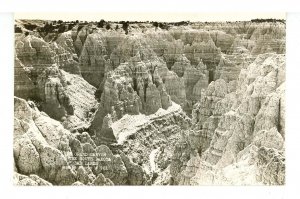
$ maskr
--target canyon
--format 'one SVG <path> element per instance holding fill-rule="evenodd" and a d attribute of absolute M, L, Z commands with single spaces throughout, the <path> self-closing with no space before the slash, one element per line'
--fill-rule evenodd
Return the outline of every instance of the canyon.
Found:
<path fill-rule="evenodd" d="M 14 174 L 13 179 L 15 185 L 45 186 L 60 185 L 192 185 L 285 185 L 285 50 L 286 26 L 284 21 L 196 22 L 174 23 L 132 22 L 101 22 L 24 20 L 15 20 L 14 101 L 14 127 L 13 138 Z"/>

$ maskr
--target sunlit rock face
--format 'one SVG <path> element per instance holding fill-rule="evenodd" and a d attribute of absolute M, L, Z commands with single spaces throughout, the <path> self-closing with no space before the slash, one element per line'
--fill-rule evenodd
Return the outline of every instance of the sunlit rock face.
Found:
<path fill-rule="evenodd" d="M 13 145 L 14 149 L 14 161 L 15 167 L 14 184 L 19 185 L 28 185 L 32 186 L 41 185 L 73 185 L 74 183 L 85 185 L 122 185 L 126 184 L 139 185 L 146 184 L 146 175 L 142 168 L 134 163 L 124 154 L 118 155 L 114 155 L 108 147 L 104 145 L 96 146 L 93 140 L 87 132 L 79 133 L 72 133 L 63 127 L 59 122 L 52 119 L 43 112 L 38 111 L 37 108 L 33 102 L 28 102 L 19 98 L 15 98 L 15 104 L 14 141 Z M 75 157 L 75 154 L 85 153 L 89 154 L 93 153 L 104 154 L 108 162 L 98 162 L 98 164 L 92 167 L 82 166 L 75 166 L 70 162 L 70 158 Z"/>
<path fill-rule="evenodd" d="M 219 63 L 216 67 L 216 69 L 214 73 L 214 80 L 221 79 L 225 80 L 227 83 L 232 81 L 237 80 L 238 77 L 242 68 L 250 64 L 250 63 L 256 58 L 247 54 L 238 54 L 234 53 L 236 54 L 224 55 L 222 56 Z"/>
<path fill-rule="evenodd" d="M 285 56 L 276 54 L 262 54 L 257 57 L 254 62 L 247 67 L 242 69 L 236 84 L 236 90 L 230 90 L 225 81 L 221 79 L 209 85 L 202 98 L 193 111 L 193 123 L 195 127 L 192 131 L 188 131 L 185 139 L 178 143 L 178 147 L 185 146 L 183 150 L 191 155 L 185 155 L 187 160 L 186 166 L 182 161 L 178 159 L 180 152 L 174 151 L 174 164 L 178 161 L 181 161 L 182 167 L 178 168 L 174 165 L 171 173 L 178 184 L 228 184 L 232 183 L 247 184 L 255 183 L 260 184 L 284 184 L 284 169 L 285 167 L 283 153 L 284 133 L 284 126 L 282 121 L 285 110 L 281 102 L 284 101 L 285 73 Z M 225 175 L 230 175 L 225 172 L 232 172 L 238 175 L 242 170 L 231 168 L 233 164 L 244 165 L 246 160 L 248 169 L 243 172 L 249 172 L 249 179 L 233 182 L 220 180 Z M 272 167 L 280 167 L 279 170 L 272 172 L 263 170 L 267 164 L 268 160 L 272 162 L 269 169 L 272 170 Z M 254 172 L 254 176 L 250 177 L 250 172 Z M 267 176 L 260 178 L 258 177 L 263 175 Z"/>
<path fill-rule="evenodd" d="M 285 29 L 285 24 L 279 24 L 275 26 L 271 24 L 267 23 L 265 23 L 258 26 L 256 26 L 250 38 L 250 40 L 254 40 L 256 44 L 256 46 L 252 49 L 251 53 L 254 54 L 260 54 L 270 52 L 274 52 L 282 54 L 286 53 L 285 52 L 285 34 L 286 36 Z"/>
<path fill-rule="evenodd" d="M 184 42 L 185 46 L 184 52 L 189 60 L 190 60 L 192 64 L 197 64 L 200 60 L 204 61 L 202 62 L 207 65 L 209 69 L 214 68 L 215 64 L 219 62 L 221 51 L 221 49 L 217 47 L 210 35 L 209 32 L 205 31 L 193 31 L 189 32 L 184 33 L 180 39 Z"/>
<path fill-rule="evenodd" d="M 111 57 L 112 52 L 118 45 L 123 39 L 124 36 L 116 33 L 115 34 L 96 32 L 87 35 L 81 48 L 80 53 L 79 61 L 80 65 L 81 73 L 84 79 L 94 86 L 98 87 L 103 80 L 105 72 L 105 70 L 108 66 L 110 64 L 114 67 L 120 63 L 119 56 L 116 61 L 116 57 Z M 114 64 L 114 63 L 118 61 L 118 64 Z M 110 62 L 109 58 L 112 58 Z"/>
<path fill-rule="evenodd" d="M 26 69 L 24 66 L 17 57 L 15 57 L 14 76 L 15 76 L 14 87 L 14 95 L 17 96 L 27 99 L 33 97 L 35 96 L 33 95 L 37 95 L 34 91 L 36 86 L 29 76 L 28 77 Z"/>
<path fill-rule="evenodd" d="M 280 185 L 285 183 L 285 21 L 219 22 L 189 22 L 167 23 L 129 22 L 101 22 L 17 20 L 15 29 L 14 102 L 14 185 L 34 186 L 45 185 L 71 185 L 75 186 L 92 185 L 102 186 L 121 185 Z"/>
<path fill-rule="evenodd" d="M 58 39 L 58 43 L 54 42 L 49 44 L 43 40 L 45 39 L 32 35 L 27 36 L 18 38 L 15 43 L 16 55 L 22 64 L 26 67 L 32 67 L 38 71 L 44 68 L 53 64 L 58 64 L 62 68 L 68 72 L 75 73 L 79 73 L 79 69 L 78 62 L 76 62 L 76 55 L 74 58 L 73 52 L 68 48 L 67 44 L 63 44 L 63 46 L 57 44 L 62 43 Z"/>
<path fill-rule="evenodd" d="M 170 73 L 166 67 L 166 65 L 158 66 L 162 64 L 158 61 L 152 62 L 144 62 L 140 59 L 140 55 L 138 54 L 130 60 L 130 61 L 120 65 L 119 67 L 107 74 L 105 83 L 102 89 L 100 107 L 96 113 L 95 118 L 92 124 L 91 129 L 98 135 L 102 135 L 106 130 L 102 129 L 102 119 L 108 114 L 112 115 L 112 120 L 115 121 L 121 118 L 126 114 L 134 115 L 141 114 L 149 115 L 157 112 L 160 108 L 167 109 L 171 104 L 171 98 L 168 94 L 167 86 L 162 81 L 169 82 L 169 80 L 165 80 L 163 76 L 158 75 L 160 70 L 163 70 L 164 66 L 167 73 Z"/>
<path fill-rule="evenodd" d="M 28 36 L 16 41 L 15 76 L 15 94 L 16 96 L 35 101 L 40 109 L 46 112 L 51 117 L 57 120 L 65 121 L 70 124 L 70 128 L 82 126 L 88 127 L 85 119 L 91 109 L 95 107 L 97 103 L 94 96 L 95 88 L 87 83 L 80 75 L 71 74 L 65 71 L 66 63 L 73 67 L 78 67 L 78 63 L 74 65 L 72 58 L 71 61 L 67 58 L 62 60 L 65 55 L 63 55 L 56 49 L 64 49 L 55 43 L 49 44 L 42 39 L 31 35 Z M 72 57 L 69 51 L 64 51 L 65 54 L 70 55 L 69 59 Z M 82 90 L 79 94 L 75 92 Z M 89 102 L 85 102 L 84 100 L 89 100 Z"/>

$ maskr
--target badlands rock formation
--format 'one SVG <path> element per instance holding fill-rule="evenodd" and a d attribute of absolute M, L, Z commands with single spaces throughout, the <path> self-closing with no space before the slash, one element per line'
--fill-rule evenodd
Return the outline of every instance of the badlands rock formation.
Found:
<path fill-rule="evenodd" d="M 98 185 L 218 185 L 222 184 L 239 185 L 281 185 L 285 182 L 285 23 L 281 21 L 263 21 L 220 23 L 161 23 L 157 25 L 145 22 L 75 22 L 24 20 L 16 20 L 15 28 L 14 135 L 13 147 L 14 161 L 14 185 Z"/>
<path fill-rule="evenodd" d="M 177 184 L 251 184 L 255 183 L 260 184 L 284 184 L 285 175 L 284 152 L 284 122 L 285 108 L 281 106 L 284 99 L 285 73 L 285 56 L 276 54 L 262 54 L 257 57 L 254 62 L 247 67 L 242 69 L 234 89 L 222 79 L 212 82 L 204 92 L 200 100 L 194 107 L 192 116 L 193 128 L 187 132 L 185 136 L 178 144 L 177 149 L 174 153 L 171 172 Z M 183 153 L 186 159 L 185 164 L 181 160 Z M 178 150 L 183 147 L 184 150 Z"/>

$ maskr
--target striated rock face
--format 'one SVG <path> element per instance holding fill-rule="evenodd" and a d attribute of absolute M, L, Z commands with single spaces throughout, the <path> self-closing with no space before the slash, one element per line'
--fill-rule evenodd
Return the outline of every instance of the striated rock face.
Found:
<path fill-rule="evenodd" d="M 233 81 L 237 79 L 242 68 L 250 64 L 253 60 L 253 59 L 251 56 L 243 54 L 234 54 L 230 55 L 223 55 L 220 60 L 219 64 L 218 64 L 214 73 L 214 80 L 220 79 L 224 79 L 227 82 Z"/>
<path fill-rule="evenodd" d="M 81 70 L 77 61 L 78 60 L 78 56 L 72 51 L 71 50 L 75 47 L 71 46 L 68 48 L 69 41 L 70 39 L 69 37 L 61 39 L 65 42 L 67 42 L 67 44 L 63 43 L 59 43 L 60 41 L 61 40 L 57 40 L 58 43 L 53 43 L 51 46 L 55 53 L 56 54 L 55 57 L 57 57 L 57 62 L 56 62 L 60 67 L 61 68 L 67 72 L 71 73 L 72 74 L 81 74 Z"/>
<path fill-rule="evenodd" d="M 127 183 L 130 185 L 143 185 L 147 183 L 147 178 L 144 171 L 142 167 L 135 163 L 131 161 L 130 160 L 127 156 L 122 153 L 121 152 L 121 157 L 127 169 L 128 175 L 128 179 Z"/>
<path fill-rule="evenodd" d="M 171 97 L 171 98 L 174 102 L 179 104 L 182 106 L 184 106 L 186 102 L 186 95 L 185 90 L 184 79 L 182 78 L 178 78 L 178 77 L 175 73 L 171 71 L 170 73 L 169 71 L 163 80 L 166 88 L 167 94 L 168 92 Z"/>
<path fill-rule="evenodd" d="M 15 79 L 14 84 L 14 95 L 17 96 L 21 97 L 26 99 L 34 97 L 37 93 L 33 91 L 35 91 L 35 87 L 34 83 L 27 74 L 26 68 L 24 66 L 17 57 L 16 59 L 15 57 L 14 75 Z"/>
<path fill-rule="evenodd" d="M 223 79 L 219 79 L 219 80 L 211 82 L 205 91 L 204 89 L 199 102 L 194 105 L 193 114 L 192 112 L 194 126 L 195 125 L 197 125 L 201 127 L 207 119 L 207 118 L 211 116 L 216 108 L 217 104 L 217 102 L 224 98 L 225 96 L 228 92 L 228 88 L 227 84 Z"/>
<path fill-rule="evenodd" d="M 252 50 L 251 53 L 256 55 L 259 54 L 273 52 L 284 54 L 285 52 L 285 25 L 283 24 L 279 24 L 275 26 L 272 26 L 274 25 L 267 23 L 265 23 L 260 26 L 255 28 L 250 38 L 250 39 L 255 41 L 256 45 L 255 46 Z"/>
<path fill-rule="evenodd" d="M 223 132 L 228 129 L 225 123 L 227 118 L 230 120 L 233 119 L 233 125 L 229 129 L 236 128 L 228 131 L 233 133 L 231 137 L 227 140 L 234 143 L 227 143 L 225 149 L 224 158 L 221 158 L 219 164 L 227 164 L 231 161 L 229 157 L 231 155 L 225 152 L 233 149 L 226 149 L 227 147 L 237 145 L 236 151 L 240 150 L 240 144 L 242 148 L 248 145 L 252 138 L 252 135 L 263 129 L 268 130 L 277 126 L 274 120 L 278 120 L 279 113 L 278 115 L 279 104 L 272 106 L 268 106 L 268 102 L 270 97 L 269 95 L 280 95 L 283 91 L 284 83 L 284 73 L 283 69 L 284 65 L 284 56 L 272 55 L 263 55 L 257 58 L 255 62 L 249 66 L 246 73 L 247 75 L 244 80 L 242 71 L 238 84 L 242 89 L 236 92 L 243 92 L 242 98 L 238 100 L 234 106 L 238 111 L 223 115 L 224 121 L 221 120 L 218 127 L 224 128 Z M 252 79 L 255 72 L 259 74 L 255 79 Z M 238 137 L 234 138 L 235 133 L 239 132 Z M 246 80 L 248 88 L 244 88 Z M 256 65 L 260 65 L 259 69 Z M 216 146 L 216 148 L 223 149 Z M 267 116 L 261 116 L 263 115 L 269 115 Z M 243 131 L 243 134 L 239 133 Z M 225 156 L 228 154 L 228 157 Z"/>
<path fill-rule="evenodd" d="M 214 32 L 210 32 L 210 35 L 215 44 L 219 49 L 220 47 L 221 52 L 227 53 L 232 45 L 234 41 L 234 36 L 223 31 L 212 31 Z"/>
<path fill-rule="evenodd" d="M 58 61 L 54 51 L 48 43 L 46 43 L 43 39 L 32 35 L 29 35 L 25 37 L 24 36 L 19 38 L 15 43 L 16 54 L 19 59 L 25 66 L 29 66 L 32 65 L 41 68 L 55 63 L 55 61 Z"/>
<path fill-rule="evenodd" d="M 283 153 L 280 149 L 278 150 L 270 148 L 265 147 L 261 147 L 258 152 L 258 161 L 259 175 L 257 175 L 257 180 L 262 182 L 263 184 L 274 185 L 281 185 L 285 184 L 285 158 Z"/>
<path fill-rule="evenodd" d="M 63 121 L 65 126 L 70 129 L 77 128 L 87 128 L 88 123 L 87 121 L 89 112 L 95 107 L 97 103 L 94 96 L 95 88 L 87 83 L 83 78 L 78 75 L 74 75 L 64 71 L 67 70 L 66 63 L 73 67 L 75 63 L 69 61 L 70 57 L 61 58 L 67 55 L 62 55 L 62 52 L 57 50 L 62 48 L 54 43 L 50 45 L 41 39 L 30 35 L 17 41 L 16 42 L 15 77 L 15 94 L 16 96 L 35 101 L 40 109 L 47 113 L 52 118 Z M 69 51 L 64 50 L 68 55 L 70 54 Z M 65 47 L 68 48 L 67 43 Z M 67 59 L 64 61 L 61 59 Z"/>
<path fill-rule="evenodd" d="M 107 33 L 95 32 L 94 33 L 87 35 L 82 45 L 81 51 L 79 59 L 81 71 L 82 76 L 91 84 L 98 87 L 103 80 L 106 72 L 105 69 L 110 63 L 109 59 L 113 49 L 123 40 L 123 35 L 116 34 L 112 35 Z M 112 64 L 114 67 L 113 60 L 112 59 Z"/>
<path fill-rule="evenodd" d="M 182 161 L 182 152 L 174 150 L 174 164 L 179 161 L 183 165 L 180 167 L 175 167 L 171 173 L 177 183 L 182 184 L 222 184 L 227 183 L 250 184 L 254 183 L 275 184 L 284 184 L 284 157 L 282 153 L 285 133 L 282 129 L 280 120 L 282 119 L 281 106 L 281 98 L 284 98 L 284 86 L 285 76 L 284 72 L 285 62 L 285 55 L 269 54 L 258 55 L 255 61 L 246 68 L 243 68 L 240 73 L 235 93 L 225 93 L 230 92 L 225 81 L 221 79 L 211 83 L 205 92 L 204 96 L 193 111 L 193 118 L 194 130 L 186 134 L 185 145 L 178 143 L 178 147 L 183 147 L 183 151 L 190 154 L 184 156 L 186 161 Z M 237 172 L 237 176 L 240 171 L 236 169 L 232 169 L 232 164 L 242 165 L 246 158 L 248 162 L 246 167 L 251 167 L 247 172 L 254 169 L 257 176 L 265 176 L 259 180 L 248 174 L 254 178 L 238 181 L 230 182 L 230 179 L 221 181 L 224 175 L 230 175 L 225 172 Z M 197 162 L 192 158 L 201 156 L 201 160 Z M 255 150 L 249 155 L 251 146 L 255 146 Z M 270 169 L 265 170 L 268 161 L 270 164 Z M 280 168 L 274 172 L 273 167 Z M 253 164 L 254 160 L 258 164 Z M 220 84 L 216 84 L 219 80 Z"/>
<path fill-rule="evenodd" d="M 31 174 L 36 174 L 46 180 L 54 184 L 72 184 L 75 179 L 75 174 L 68 165 L 65 155 L 71 154 L 71 150 L 68 144 L 68 136 L 72 136 L 60 124 L 47 116 L 43 113 L 31 108 L 27 102 L 19 98 L 15 98 L 15 121 L 14 128 L 15 126 L 14 135 L 14 158 L 18 172 L 28 175 Z"/>
<path fill-rule="evenodd" d="M 284 21 L 268 20 L 254 20 L 250 22 L 218 23 L 190 22 L 167 23 L 125 22 L 82 22 L 78 21 L 62 22 L 34 20 L 17 20 L 15 29 L 14 134 L 13 146 L 14 162 L 14 185 L 44 185 L 102 186 L 121 185 L 281 185 L 285 183 L 285 25 Z"/>
<path fill-rule="evenodd" d="M 113 142 L 114 138 L 107 133 L 107 128 L 103 128 L 104 122 L 103 120 L 107 114 L 111 115 L 112 121 L 115 121 L 121 118 L 126 114 L 134 115 L 142 113 L 147 115 L 155 113 L 161 108 L 166 109 L 171 106 L 171 100 L 175 94 L 176 97 L 177 92 L 171 92 L 170 87 L 171 80 L 167 79 L 172 72 L 168 71 L 166 65 L 161 65 L 160 61 L 152 62 L 144 62 L 140 60 L 140 55 L 138 54 L 129 61 L 121 65 L 113 71 L 109 72 L 107 75 L 105 83 L 103 87 L 101 98 L 101 102 L 90 129 L 95 133 L 97 137 L 105 137 Z M 165 70 L 166 76 L 162 73 L 159 72 Z M 178 87 L 173 90 L 180 91 Z M 178 78 L 175 74 L 174 79 Z M 171 96 L 167 94 L 171 93 Z M 184 84 L 182 84 L 183 88 Z"/>
<path fill-rule="evenodd" d="M 174 104 L 166 110 L 160 109 L 157 113 L 148 116 L 142 115 L 131 115 L 133 116 L 125 115 L 123 118 L 112 124 L 112 128 L 118 144 L 120 147 L 119 149 L 135 163 L 131 166 L 135 171 L 131 174 L 134 181 L 130 184 L 135 184 L 138 182 L 143 182 L 146 180 L 147 184 L 159 183 L 170 184 L 170 170 L 169 165 L 171 162 L 171 158 L 175 143 L 180 139 L 182 131 L 188 128 L 190 124 L 190 120 L 182 110 L 179 105 Z M 142 171 L 141 167 L 146 172 L 146 176 L 141 176 Z M 125 166 L 127 162 L 124 160 Z M 164 177 L 164 180 L 160 179 Z"/>
<path fill-rule="evenodd" d="M 69 72 L 75 73 L 79 73 L 78 63 L 73 59 L 73 54 L 55 42 L 50 44 L 46 42 L 41 38 L 37 37 L 33 35 L 29 35 L 27 36 L 18 38 L 15 43 L 16 55 L 20 61 L 24 64 L 25 67 L 33 67 L 38 72 L 49 66 L 55 63 L 65 70 Z"/>
<path fill-rule="evenodd" d="M 193 102 L 198 101 L 201 96 L 201 90 L 207 88 L 209 81 L 209 73 L 205 66 L 202 62 L 198 62 L 200 63 L 195 67 L 190 66 L 185 69 L 183 77 L 185 81 L 186 95 L 188 100 L 190 100 Z"/>
<path fill-rule="evenodd" d="M 125 166 L 123 162 L 121 157 L 117 155 L 114 155 L 108 147 L 104 145 L 100 145 L 95 149 L 97 153 L 106 158 L 111 161 L 103 162 L 99 162 L 95 169 L 95 174 L 97 175 L 102 174 L 106 177 L 110 179 L 115 185 L 125 184 L 127 180 L 128 174 Z M 97 179 L 99 176 L 96 179 L 97 182 Z"/>
<path fill-rule="evenodd" d="M 186 54 L 189 60 L 193 63 L 198 63 L 200 59 L 201 61 L 202 59 L 203 63 L 207 65 L 209 69 L 213 69 L 215 64 L 219 62 L 221 51 L 220 53 L 220 48 L 217 48 L 215 44 L 207 32 L 202 32 L 201 34 L 196 36 L 191 44 L 188 43 L 185 47 L 184 53 Z M 188 33 L 185 37 L 189 38 Z"/>
<path fill-rule="evenodd" d="M 138 165 L 134 163 L 124 154 L 113 154 L 111 150 L 105 145 L 96 146 L 93 140 L 87 132 L 72 134 L 62 126 L 59 122 L 52 119 L 43 112 L 38 111 L 33 102 L 28 103 L 24 100 L 19 98 L 15 98 L 15 107 L 14 140 L 14 153 L 15 171 L 14 184 L 19 185 L 78 185 L 82 184 L 91 185 L 122 185 L 126 184 L 141 185 L 146 183 L 145 171 Z M 97 160 L 95 165 L 91 166 L 85 165 L 77 166 L 73 160 L 77 158 L 82 158 L 81 154 L 88 154 L 88 158 L 93 158 L 93 154 L 97 154 Z M 83 158 L 81 161 L 85 161 Z"/>

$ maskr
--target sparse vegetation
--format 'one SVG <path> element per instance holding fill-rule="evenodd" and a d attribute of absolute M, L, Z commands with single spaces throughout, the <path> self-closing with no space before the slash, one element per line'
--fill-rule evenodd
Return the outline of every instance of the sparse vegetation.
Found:
<path fill-rule="evenodd" d="M 119 22 L 122 24 L 122 27 L 125 32 L 126 36 L 128 34 L 129 22 L 129 21 L 124 22 L 126 21 L 124 21 Z"/>
<path fill-rule="evenodd" d="M 16 26 L 15 27 L 15 33 L 22 33 L 22 29 L 20 27 Z"/>
<path fill-rule="evenodd" d="M 107 30 L 111 29 L 111 27 L 109 23 L 108 24 L 107 22 L 106 27 Z"/>
<path fill-rule="evenodd" d="M 97 23 L 97 27 L 102 28 L 104 27 L 105 22 L 102 18 L 100 21 L 100 22 Z"/>

